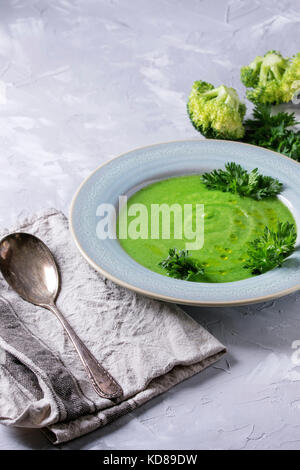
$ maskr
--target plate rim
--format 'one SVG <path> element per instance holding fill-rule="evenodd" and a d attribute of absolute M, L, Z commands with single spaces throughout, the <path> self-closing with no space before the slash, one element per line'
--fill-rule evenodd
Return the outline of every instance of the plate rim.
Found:
<path fill-rule="evenodd" d="M 254 298 L 228 301 L 193 300 L 189 300 L 161 294 L 156 294 L 146 289 L 143 289 L 121 280 L 102 268 L 90 258 L 81 245 L 76 235 L 73 225 L 73 210 L 78 196 L 82 188 L 93 175 L 105 166 L 118 159 L 133 152 L 146 149 L 157 146 L 175 143 L 190 142 L 205 142 L 210 141 L 223 143 L 227 142 L 262 149 L 283 158 L 291 161 L 300 166 L 300 162 L 278 152 L 248 143 L 230 140 L 214 139 L 195 139 L 183 139 L 166 141 L 135 148 L 117 155 L 106 161 L 94 169 L 81 183 L 73 196 L 70 204 L 68 217 L 70 233 L 77 248 L 83 257 L 93 268 L 105 277 L 117 284 L 134 292 L 157 300 L 184 305 L 216 307 L 232 306 L 247 305 L 264 302 L 271 300 L 276 299 L 300 290 L 300 283 L 290 288 L 280 291 L 275 294 L 271 294 Z"/>

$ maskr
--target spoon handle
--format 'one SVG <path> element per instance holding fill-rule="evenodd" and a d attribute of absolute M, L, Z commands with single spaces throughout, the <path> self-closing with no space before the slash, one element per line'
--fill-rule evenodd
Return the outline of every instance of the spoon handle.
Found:
<path fill-rule="evenodd" d="M 74 346 L 78 354 L 90 377 L 93 386 L 98 395 L 104 398 L 112 399 L 123 396 L 123 391 L 119 384 L 116 382 L 106 369 L 102 367 L 77 335 L 72 327 L 59 310 L 54 304 L 51 304 L 46 307 L 54 313 L 66 331 Z"/>

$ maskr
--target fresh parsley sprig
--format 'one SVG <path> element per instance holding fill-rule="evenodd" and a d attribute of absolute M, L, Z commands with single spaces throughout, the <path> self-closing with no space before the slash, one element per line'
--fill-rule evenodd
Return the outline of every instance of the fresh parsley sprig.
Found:
<path fill-rule="evenodd" d="M 168 257 L 159 263 L 160 266 L 167 271 L 168 276 L 179 279 L 196 282 L 198 277 L 204 275 L 204 270 L 201 264 L 197 261 L 190 257 L 187 250 L 178 250 L 177 248 L 173 248 L 169 250 Z"/>
<path fill-rule="evenodd" d="M 284 260 L 294 251 L 296 239 L 296 230 L 294 224 L 287 222 L 284 223 L 278 222 L 276 230 L 272 230 L 267 227 L 265 227 L 263 235 L 248 244 L 249 247 L 247 252 L 248 258 L 244 267 L 251 270 L 252 274 L 262 274 L 276 267 L 281 267 Z"/>
<path fill-rule="evenodd" d="M 257 168 L 248 173 L 242 166 L 234 162 L 230 162 L 225 164 L 225 170 L 221 169 L 215 170 L 209 173 L 204 173 L 201 178 L 202 181 L 209 189 L 220 190 L 224 192 L 229 192 L 259 200 L 277 195 L 282 189 L 282 183 L 272 177 L 259 174 Z"/>
<path fill-rule="evenodd" d="M 253 119 L 249 119 L 244 122 L 246 129 L 245 136 L 242 141 L 259 146 L 278 152 L 300 162 L 300 132 L 289 128 L 300 123 L 296 121 L 295 113 L 279 112 L 277 114 L 271 115 L 271 105 L 260 104 L 255 106 L 253 113 Z"/>

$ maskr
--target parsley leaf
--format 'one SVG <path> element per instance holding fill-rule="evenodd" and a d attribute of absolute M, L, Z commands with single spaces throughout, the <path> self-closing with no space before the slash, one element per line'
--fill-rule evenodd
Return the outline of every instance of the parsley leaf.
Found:
<path fill-rule="evenodd" d="M 247 252 L 248 258 L 244 267 L 251 270 L 252 274 L 259 274 L 264 273 L 276 267 L 281 267 L 284 260 L 294 251 L 296 239 L 296 230 L 294 224 L 287 222 L 284 223 L 278 222 L 277 229 L 273 231 L 267 227 L 265 227 L 263 235 L 253 241 L 248 243 L 249 248 Z"/>
<path fill-rule="evenodd" d="M 195 260 L 190 257 L 187 250 L 179 250 L 176 248 L 172 248 L 174 249 L 169 249 L 169 256 L 158 264 L 167 271 L 168 276 L 179 279 L 196 282 L 199 275 L 204 275 L 204 270 L 201 264 Z"/>
<path fill-rule="evenodd" d="M 209 189 L 220 190 L 224 192 L 229 192 L 253 198 L 254 199 L 260 200 L 264 198 L 274 196 L 282 190 L 282 183 L 272 177 L 259 174 L 257 168 L 248 173 L 242 166 L 233 162 L 225 164 L 225 170 L 219 169 L 208 173 L 204 173 L 201 178 L 202 181 Z"/>
<path fill-rule="evenodd" d="M 295 131 L 289 128 L 298 124 L 294 113 L 283 112 L 279 112 L 275 115 L 271 115 L 271 105 L 260 104 L 255 106 L 253 113 L 254 119 L 249 119 L 244 122 L 246 128 L 246 132 L 243 141 L 252 144 L 266 148 L 283 154 L 295 160 L 300 162 L 300 131 Z"/>

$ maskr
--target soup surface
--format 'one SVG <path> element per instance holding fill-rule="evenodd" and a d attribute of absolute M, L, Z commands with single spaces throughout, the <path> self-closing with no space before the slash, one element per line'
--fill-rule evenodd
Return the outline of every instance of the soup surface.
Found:
<path fill-rule="evenodd" d="M 189 175 L 163 180 L 152 184 L 138 191 L 128 201 L 127 214 L 133 204 L 142 204 L 147 207 L 149 235 L 151 231 L 151 204 L 180 204 L 183 209 L 184 204 L 193 204 L 193 218 L 192 222 L 194 229 L 196 204 L 204 204 L 204 246 L 199 250 L 195 250 L 188 252 L 192 257 L 199 260 L 205 268 L 205 275 L 202 282 L 227 282 L 245 279 L 253 276 L 249 270 L 243 268 L 246 259 L 247 243 L 261 235 L 265 226 L 275 228 L 278 220 L 282 222 L 288 221 L 295 223 L 292 214 L 284 204 L 277 198 L 269 198 L 259 201 L 230 193 L 226 193 L 216 190 L 209 190 L 200 180 L 200 175 Z M 120 244 L 127 253 L 139 263 L 151 270 L 161 274 L 167 275 L 165 270 L 159 266 L 159 262 L 168 256 L 168 248 L 186 249 L 185 244 L 191 241 L 184 238 L 180 239 L 174 239 L 174 221 L 171 215 L 170 232 L 170 239 L 163 239 L 161 230 L 158 239 L 130 239 L 119 239 Z M 128 216 L 127 220 L 128 226 L 137 216 Z"/>

